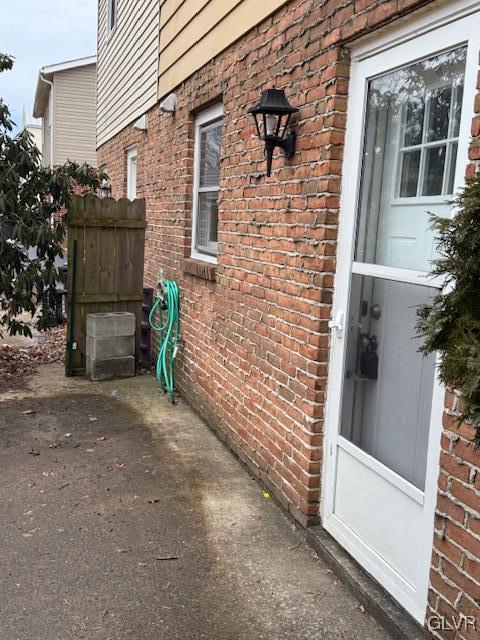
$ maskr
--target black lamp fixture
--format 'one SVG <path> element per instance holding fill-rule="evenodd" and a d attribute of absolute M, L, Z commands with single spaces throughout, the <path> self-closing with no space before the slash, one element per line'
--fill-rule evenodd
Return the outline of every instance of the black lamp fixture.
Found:
<path fill-rule="evenodd" d="M 267 162 L 267 176 L 271 175 L 272 162 L 273 152 L 276 146 L 282 148 L 287 158 L 292 158 L 295 152 L 296 138 L 295 132 L 291 132 L 286 136 L 287 130 L 292 114 L 299 110 L 291 106 L 286 97 L 283 89 L 267 89 L 262 92 L 259 102 L 249 111 L 254 117 L 258 135 L 265 143 L 265 151 Z"/>

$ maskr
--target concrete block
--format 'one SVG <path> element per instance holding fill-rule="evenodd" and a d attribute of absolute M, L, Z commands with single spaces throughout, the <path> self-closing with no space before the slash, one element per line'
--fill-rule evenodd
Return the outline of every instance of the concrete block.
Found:
<path fill-rule="evenodd" d="M 128 312 L 107 312 L 105 313 L 93 313 L 87 315 L 86 330 L 87 337 L 100 338 L 98 337 L 130 336 L 135 335 L 135 331 L 136 321 L 135 314 Z"/>
<path fill-rule="evenodd" d="M 135 335 L 129 336 L 122 336 L 100 337 L 94 338 L 89 336 L 86 340 L 86 355 L 96 360 L 107 359 L 118 357 L 135 356 Z"/>
<path fill-rule="evenodd" d="M 118 378 L 131 377 L 135 376 L 135 360 L 134 356 L 130 356 L 111 358 L 109 359 L 97 360 L 88 356 L 86 368 L 89 376 L 92 381 L 106 380 Z"/>

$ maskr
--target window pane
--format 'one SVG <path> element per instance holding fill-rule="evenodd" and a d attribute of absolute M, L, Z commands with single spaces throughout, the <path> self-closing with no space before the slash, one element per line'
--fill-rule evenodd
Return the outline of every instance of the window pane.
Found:
<path fill-rule="evenodd" d="M 404 139 L 404 146 L 411 146 L 421 144 L 423 132 L 424 110 L 424 101 L 422 96 L 416 96 L 410 100 L 407 106 L 406 115 Z"/>
<path fill-rule="evenodd" d="M 200 149 L 200 187 L 205 187 L 218 186 L 219 182 L 220 149 L 221 141 L 221 133 L 222 127 L 220 123 L 217 127 L 207 129 L 201 132 Z"/>
<path fill-rule="evenodd" d="M 449 170 L 449 174 L 447 188 L 447 194 L 453 194 L 456 165 L 457 155 L 457 150 L 458 146 L 457 143 L 452 143 L 450 146 L 450 153 Z"/>
<path fill-rule="evenodd" d="M 430 92 L 428 97 L 429 107 L 429 112 L 427 134 L 427 140 L 428 142 L 446 139 L 448 137 L 449 121 L 451 102 L 451 98 L 452 92 L 451 87 L 445 87 Z"/>
<path fill-rule="evenodd" d="M 218 191 L 212 191 L 210 192 L 203 192 L 199 193 L 197 220 L 197 249 L 201 249 L 210 253 L 216 253 L 216 249 L 215 245 L 217 241 L 218 211 Z"/>
<path fill-rule="evenodd" d="M 402 162 L 402 169 L 400 189 L 400 197 L 415 197 L 417 194 L 417 190 L 418 178 L 421 154 L 421 150 L 417 150 L 409 152 L 404 152 Z"/>
<path fill-rule="evenodd" d="M 422 195 L 427 196 L 439 195 L 442 194 L 443 181 L 446 153 L 446 145 L 442 145 L 440 146 L 432 147 L 425 149 L 425 169 Z"/>
<path fill-rule="evenodd" d="M 461 116 L 462 105 L 463 95 L 463 85 L 458 85 L 455 89 L 453 111 L 453 137 L 459 137 L 459 132 Z"/>

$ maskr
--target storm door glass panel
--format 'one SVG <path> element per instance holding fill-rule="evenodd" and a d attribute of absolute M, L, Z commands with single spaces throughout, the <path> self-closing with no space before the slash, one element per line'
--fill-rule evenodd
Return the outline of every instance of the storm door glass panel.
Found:
<path fill-rule="evenodd" d="M 425 357 L 419 351 L 423 341 L 416 336 L 417 310 L 432 299 L 437 289 L 419 283 L 424 273 L 430 271 L 436 248 L 429 212 L 442 216 L 450 216 L 462 105 L 466 47 L 460 47 L 373 79 L 368 83 L 361 184 L 358 204 L 356 241 L 348 311 L 346 360 L 342 402 L 341 435 L 418 488 L 424 490 L 435 371 L 435 356 Z"/>
<path fill-rule="evenodd" d="M 415 331 L 418 307 L 427 303 L 437 291 L 433 288 L 368 276 L 353 274 L 350 295 L 350 309 L 347 339 L 346 368 L 342 408 L 341 435 L 355 444 L 423 491 L 425 481 L 429 428 L 435 368 L 435 356 L 424 357 L 418 350 L 422 343 Z"/>
<path fill-rule="evenodd" d="M 371 80 L 368 89 L 365 140 L 355 257 L 355 261 L 428 272 L 435 255 L 434 233 L 429 220 L 430 211 L 442 215 L 450 215 L 450 202 L 452 198 L 463 93 L 466 47 L 461 47 Z"/>

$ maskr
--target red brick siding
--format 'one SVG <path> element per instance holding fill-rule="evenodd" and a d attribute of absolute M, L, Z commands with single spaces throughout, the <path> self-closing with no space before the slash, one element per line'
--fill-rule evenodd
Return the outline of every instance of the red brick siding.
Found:
<path fill-rule="evenodd" d="M 181 289 L 181 331 L 183 343 L 177 364 L 178 383 L 184 396 L 229 442 L 247 464 L 304 525 L 317 522 L 322 455 L 323 417 L 328 358 L 328 321 L 330 317 L 348 85 L 349 61 L 341 42 L 388 22 L 395 16 L 428 3 L 408 0 L 373 1 L 293 0 L 176 88 L 178 104 L 175 114 L 161 113 L 157 106 L 149 112 L 149 128 L 145 134 L 129 127 L 99 149 L 99 162 L 107 167 L 115 198 L 126 195 L 126 147 L 137 144 L 138 196 L 146 196 L 148 221 L 146 255 L 146 281 L 154 286 L 161 266 L 166 277 L 177 279 Z M 219 209 L 219 258 L 215 283 L 184 273 L 184 259 L 190 255 L 194 113 L 222 99 L 225 107 Z M 281 153 L 275 155 L 271 178 L 256 175 L 265 170 L 262 145 L 256 136 L 248 110 L 267 86 L 283 87 L 292 103 L 300 109 L 297 126 L 298 146 L 293 160 L 287 162 Z M 451 544 L 446 555 L 455 567 L 457 545 Z M 438 564 L 440 556 L 438 548 L 433 557 Z"/>
<path fill-rule="evenodd" d="M 450 389 L 446 395 L 446 407 L 443 419 L 438 500 L 435 519 L 431 581 L 427 619 L 432 637 L 471 640 L 479 637 L 480 623 L 480 454 L 470 445 L 474 432 L 473 426 L 457 423 L 461 395 Z M 455 633 L 450 629 L 438 630 L 439 616 L 443 616 L 440 620 L 444 627 L 460 625 L 460 629 Z M 472 627 L 474 621 L 461 616 L 476 618 L 476 628 Z"/>

